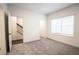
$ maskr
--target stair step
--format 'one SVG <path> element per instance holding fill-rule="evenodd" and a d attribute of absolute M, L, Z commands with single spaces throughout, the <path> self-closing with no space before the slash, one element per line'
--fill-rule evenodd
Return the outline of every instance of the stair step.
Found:
<path fill-rule="evenodd" d="M 23 39 L 19 39 L 17 40 L 12 40 L 12 45 L 23 43 Z"/>

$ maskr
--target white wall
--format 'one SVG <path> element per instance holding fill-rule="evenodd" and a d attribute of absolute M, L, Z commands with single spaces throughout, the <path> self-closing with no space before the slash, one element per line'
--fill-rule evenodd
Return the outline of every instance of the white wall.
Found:
<path fill-rule="evenodd" d="M 10 16 L 11 24 L 8 25 L 12 25 L 11 29 L 12 27 L 12 40 L 16 40 L 17 38 L 16 31 L 17 33 L 17 26 L 16 25 L 17 21 L 17 17 Z"/>
<path fill-rule="evenodd" d="M 64 43 L 78 47 L 79 47 L 79 4 L 77 5 L 75 5 L 71 7 L 66 8 L 62 10 L 58 11 L 54 13 L 49 14 L 48 17 L 48 38 L 50 38 Z M 49 31 L 51 31 L 50 24 L 51 19 L 58 17 L 69 16 L 71 15 L 74 15 L 75 17 L 75 19 L 74 24 L 75 22 L 74 29 L 74 37 L 70 37 L 57 34 L 53 34 Z"/>
<path fill-rule="evenodd" d="M 23 36 L 24 40 L 23 38 L 24 42 L 26 42 L 33 41 L 41 39 L 40 38 L 40 20 L 45 16 L 40 14 L 39 14 L 26 10 L 20 8 L 14 7 L 10 7 L 9 9 L 11 13 L 12 16 L 21 17 L 23 18 L 23 34 L 24 38 Z"/>
<path fill-rule="evenodd" d="M 19 17 L 17 17 L 17 23 L 21 25 L 22 27 L 23 25 L 23 18 Z"/>
<path fill-rule="evenodd" d="M 44 15 L 40 21 L 40 36 L 46 38 L 47 38 L 47 17 L 45 16 Z"/>
<path fill-rule="evenodd" d="M 31 13 L 26 17 L 29 19 L 25 20 L 24 21 L 24 41 L 26 42 L 30 41 L 39 40 L 40 38 L 40 22 L 39 24 L 40 20 L 40 15 L 32 13 Z M 28 18 L 28 16 L 29 16 L 29 17 Z"/>

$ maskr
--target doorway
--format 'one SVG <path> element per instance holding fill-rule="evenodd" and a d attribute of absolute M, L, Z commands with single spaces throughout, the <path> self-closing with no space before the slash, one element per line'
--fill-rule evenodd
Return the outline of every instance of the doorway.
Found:
<path fill-rule="evenodd" d="M 12 19 L 12 45 L 23 43 L 23 18 L 19 17 L 13 17 L 12 15 L 11 19 L 12 17 L 11 21 Z"/>

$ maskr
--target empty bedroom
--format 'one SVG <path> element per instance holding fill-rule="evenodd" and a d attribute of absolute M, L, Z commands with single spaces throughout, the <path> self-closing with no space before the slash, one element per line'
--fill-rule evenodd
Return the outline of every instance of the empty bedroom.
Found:
<path fill-rule="evenodd" d="M 0 32 L 0 54 L 3 55 L 79 55 L 79 4 L 77 3 L 3 3 L 1 4 L 0 2 L 0 29 L 1 27 Z M 6 16 L 3 16 L 6 14 L 7 15 L 7 19 Z"/>

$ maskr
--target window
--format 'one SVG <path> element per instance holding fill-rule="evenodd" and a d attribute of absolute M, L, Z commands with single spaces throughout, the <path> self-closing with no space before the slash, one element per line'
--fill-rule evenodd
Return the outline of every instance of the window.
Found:
<path fill-rule="evenodd" d="M 74 16 L 68 16 L 66 17 L 65 17 L 54 19 L 51 21 L 51 32 L 53 33 L 57 33 L 62 34 L 68 36 L 73 36 L 73 33 L 74 29 L 73 31 L 74 27 Z"/>

